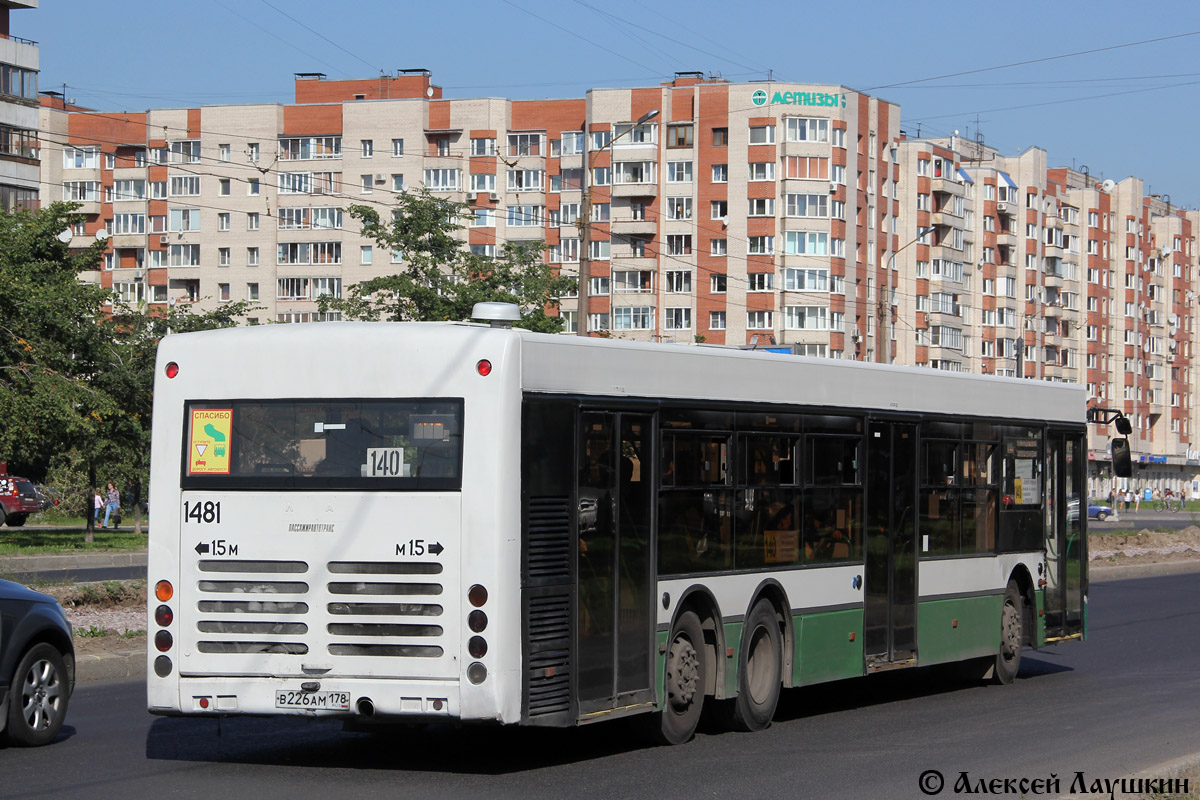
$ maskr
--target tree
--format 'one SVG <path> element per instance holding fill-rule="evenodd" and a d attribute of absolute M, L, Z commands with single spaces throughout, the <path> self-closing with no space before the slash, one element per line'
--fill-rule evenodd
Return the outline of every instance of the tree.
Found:
<path fill-rule="evenodd" d="M 83 219 L 74 205 L 55 203 L 42 210 L 0 213 L 0 421 L 0 458 L 24 475 L 41 481 L 53 466 L 62 475 L 86 476 L 87 486 L 62 486 L 68 497 L 88 498 L 89 542 L 91 538 L 90 489 L 98 488 L 97 468 L 102 465 L 107 479 L 119 485 L 144 478 L 149 444 L 156 343 L 168 329 L 177 331 L 229 326 L 250 309 L 247 303 L 224 304 L 213 312 L 198 315 L 181 305 L 164 314 L 144 306 L 133 310 L 114 304 L 112 314 L 103 308 L 114 300 L 110 290 L 78 280 L 80 273 L 97 269 L 105 245 L 100 241 L 83 250 L 70 250 L 58 235 Z"/>
<path fill-rule="evenodd" d="M 539 242 L 505 244 L 495 258 L 474 255 L 454 233 L 464 227 L 455 221 L 472 212 L 466 205 L 439 198 L 422 188 L 399 195 L 390 223 L 383 221 L 375 207 L 352 205 L 347 212 L 361 223 L 363 235 L 375 241 L 383 253 L 399 253 L 404 266 L 400 272 L 347 288 L 344 298 L 320 297 L 321 311 L 339 311 L 346 319 L 398 321 L 413 320 L 431 321 L 468 319 L 475 303 L 488 301 L 515 303 L 522 311 L 517 326 L 544 332 L 561 332 L 561 319 L 549 312 L 559 306 L 558 298 L 574 290 L 575 279 L 561 275 L 541 258 L 546 245 Z"/>

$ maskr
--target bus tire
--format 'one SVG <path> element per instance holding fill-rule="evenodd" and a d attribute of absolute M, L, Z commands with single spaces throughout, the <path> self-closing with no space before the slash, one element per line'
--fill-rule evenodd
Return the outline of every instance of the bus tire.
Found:
<path fill-rule="evenodd" d="M 995 659 L 994 682 L 1004 685 L 1011 684 L 1019 671 L 1024 640 L 1024 602 L 1016 581 L 1010 579 L 1004 593 L 1001 614 L 1001 632 L 1000 647 Z"/>
<path fill-rule="evenodd" d="M 657 727 L 658 740 L 662 743 L 672 745 L 685 743 L 692 738 L 703 711 L 706 682 L 705 648 L 702 628 L 697 614 L 690 610 L 682 613 L 675 622 L 668 643 L 665 673 L 665 697 L 662 711 L 658 714 L 660 723 Z"/>
<path fill-rule="evenodd" d="M 752 609 L 744 625 L 738 665 L 738 694 L 734 701 L 730 720 L 732 729 L 748 732 L 763 730 L 770 726 L 780 697 L 782 682 L 782 656 L 780 627 L 773 606 L 765 599 L 760 599 Z"/>

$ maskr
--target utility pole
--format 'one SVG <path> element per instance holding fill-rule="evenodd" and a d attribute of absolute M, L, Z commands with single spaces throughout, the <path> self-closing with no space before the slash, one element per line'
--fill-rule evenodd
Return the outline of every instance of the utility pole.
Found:
<path fill-rule="evenodd" d="M 580 233 L 580 241 L 576 335 L 587 335 L 589 283 L 590 279 L 590 256 L 591 206 L 591 181 L 595 156 L 612 146 L 620 136 L 624 136 L 659 114 L 659 109 L 653 109 L 640 117 L 632 126 L 617 137 L 611 137 L 604 146 L 594 151 L 590 149 L 590 135 L 585 121 L 585 167 L 583 179 L 579 218 L 577 222 Z M 611 170 L 609 187 L 612 186 Z"/>

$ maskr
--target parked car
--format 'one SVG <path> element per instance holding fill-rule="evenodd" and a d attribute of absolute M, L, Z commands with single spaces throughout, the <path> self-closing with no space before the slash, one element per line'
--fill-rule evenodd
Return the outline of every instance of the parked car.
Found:
<path fill-rule="evenodd" d="M 0 737 L 17 746 L 41 746 L 53 741 L 61 730 L 74 686 L 75 660 L 71 626 L 58 602 L 54 598 L 9 581 L 0 580 Z"/>
<path fill-rule="evenodd" d="M 1089 503 L 1088 508 L 1088 517 L 1096 519 L 1101 522 L 1113 514 L 1112 506 Z"/>
<path fill-rule="evenodd" d="M 6 523 L 13 528 L 24 525 L 29 515 L 42 510 L 42 504 L 34 484 L 26 479 L 9 475 L 0 475 L 0 524 Z"/>

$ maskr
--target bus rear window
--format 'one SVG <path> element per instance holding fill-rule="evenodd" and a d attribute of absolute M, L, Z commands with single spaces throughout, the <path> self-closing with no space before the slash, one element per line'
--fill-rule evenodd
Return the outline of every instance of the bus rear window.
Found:
<path fill-rule="evenodd" d="M 406 400 L 251 400 L 191 402 L 185 406 L 183 488 L 415 489 L 420 490 L 451 490 L 461 488 L 463 405 L 462 399 Z"/>

